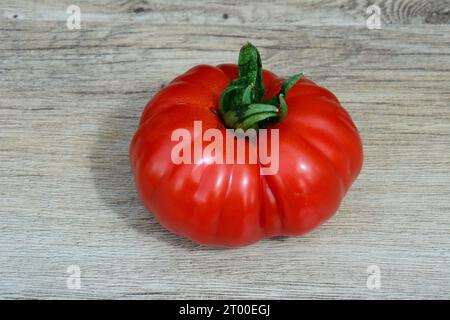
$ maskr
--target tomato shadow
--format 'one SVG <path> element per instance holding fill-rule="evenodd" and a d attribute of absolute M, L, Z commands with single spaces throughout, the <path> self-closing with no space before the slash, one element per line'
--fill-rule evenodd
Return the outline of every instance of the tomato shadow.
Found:
<path fill-rule="evenodd" d="M 176 235 L 163 228 L 141 203 L 135 188 L 133 176 L 129 161 L 128 150 L 131 139 L 136 129 L 143 106 L 148 98 L 137 97 L 136 94 L 127 99 L 121 99 L 120 103 L 113 103 L 121 107 L 112 107 L 108 115 L 101 120 L 99 125 L 96 142 L 90 153 L 91 169 L 97 192 L 101 199 L 118 218 L 117 223 L 126 225 L 123 232 L 137 232 L 153 238 L 157 241 L 162 241 L 174 246 L 192 250 L 204 250 L 208 249 Z M 127 233 L 126 238 L 131 236 Z"/>

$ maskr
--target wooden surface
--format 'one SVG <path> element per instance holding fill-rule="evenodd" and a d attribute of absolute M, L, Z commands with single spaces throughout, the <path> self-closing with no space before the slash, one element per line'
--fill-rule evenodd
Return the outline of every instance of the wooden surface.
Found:
<path fill-rule="evenodd" d="M 450 298 L 450 0 L 373 1 L 382 9 L 380 31 L 366 28 L 366 8 L 373 2 L 348 0 L 324 1 L 125 1 L 75 1 L 81 9 L 81 30 L 69 30 L 66 26 L 68 1 L 1 0 L 0 10 L 0 298 L 362 298 Z M 301 238 L 277 238 L 239 249 L 220 250 L 197 246 L 166 231 L 146 212 L 136 195 L 128 160 L 128 145 L 144 105 L 151 96 L 172 78 L 196 64 L 235 62 L 239 48 L 247 40 L 260 47 L 265 67 L 283 75 L 303 71 L 307 76 L 334 91 L 360 128 L 365 150 L 365 163 L 362 173 L 343 203 L 339 213 L 317 230 Z M 66 288 L 67 267 L 77 264 L 81 270 L 80 290 Z M 381 267 L 381 289 L 369 290 L 366 284 L 370 264 Z"/>

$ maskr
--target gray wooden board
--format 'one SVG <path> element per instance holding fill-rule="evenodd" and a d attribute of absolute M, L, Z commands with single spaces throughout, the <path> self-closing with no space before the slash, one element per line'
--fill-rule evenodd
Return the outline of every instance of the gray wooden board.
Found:
<path fill-rule="evenodd" d="M 363 298 L 450 298 L 450 0 L 421 1 L 417 0 L 374 1 L 381 9 L 381 30 L 369 30 L 366 25 L 368 1 L 198 1 L 75 1 L 81 9 L 81 30 L 69 30 L 66 25 L 68 1 L 1 0 L 0 5 L 0 298 Z M 359 127 L 364 144 L 365 160 L 363 171 L 344 201 L 337 215 L 310 234 L 299 238 L 276 238 L 238 249 L 221 250 L 198 246 L 166 231 L 144 209 L 136 195 L 128 158 L 128 146 L 143 107 L 149 98 L 171 79 L 196 64 L 235 62 L 239 47 L 248 40 L 260 47 L 265 67 L 283 75 L 291 75 L 299 71 L 336 93 Z M 378 265 L 381 271 L 381 288 L 369 290 L 366 284 L 369 265 Z M 80 266 L 81 289 L 67 288 L 67 268 L 72 265 Z"/>

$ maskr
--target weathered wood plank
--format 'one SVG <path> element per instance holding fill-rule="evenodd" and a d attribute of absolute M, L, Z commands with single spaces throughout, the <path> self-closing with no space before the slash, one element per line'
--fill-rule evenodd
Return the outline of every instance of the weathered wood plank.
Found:
<path fill-rule="evenodd" d="M 450 1 L 377 1 L 384 12 L 382 30 L 365 29 L 365 3 L 357 1 L 311 1 L 261 2 L 259 11 L 255 11 L 256 3 L 185 1 L 81 1 L 82 30 L 68 30 L 65 25 L 65 5 L 53 0 L 29 3 L 29 1 L 3 1 L 0 34 L 0 298 L 100 297 L 105 298 L 387 298 L 448 298 L 450 294 L 450 202 L 448 198 L 450 191 L 450 28 L 447 11 Z M 316 231 L 301 238 L 267 240 L 243 249 L 219 250 L 199 247 L 164 230 L 149 216 L 136 197 L 128 160 L 128 146 L 144 104 L 158 89 L 172 78 L 195 64 L 234 62 L 240 45 L 248 40 L 260 47 L 265 67 L 287 76 L 298 70 L 335 92 L 352 115 L 361 132 L 365 149 L 365 165 L 361 175 L 346 198 L 338 214 Z M 382 286 L 380 290 L 366 289 L 367 267 L 373 264 L 381 266 Z M 79 264 L 82 272 L 82 287 L 78 290 L 68 289 L 66 267 Z"/>
<path fill-rule="evenodd" d="M 446 0 L 395 0 L 362 1 L 350 0 L 326 0 L 319 3 L 314 0 L 270 0 L 258 1 L 254 0 L 242 2 L 238 0 L 224 1 L 180 0 L 156 0 L 152 1 L 142 0 L 102 0 L 98 1 L 80 0 L 74 3 L 81 8 L 84 21 L 115 21 L 142 22 L 156 24 L 225 25 L 251 25 L 270 29 L 277 26 L 294 26 L 303 25 L 310 26 L 339 25 L 364 25 L 367 16 L 366 8 L 374 3 L 380 7 L 382 15 L 382 21 L 387 24 L 448 24 L 450 20 L 450 2 Z M 54 0 L 38 1 L 17 0 L 9 2 L 3 5 L 5 16 L 14 19 L 61 21 L 67 17 L 66 8 L 73 3 Z"/>

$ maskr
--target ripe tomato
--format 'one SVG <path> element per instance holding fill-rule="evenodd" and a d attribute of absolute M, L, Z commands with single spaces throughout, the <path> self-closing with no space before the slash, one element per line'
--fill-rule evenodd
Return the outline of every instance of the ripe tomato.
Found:
<path fill-rule="evenodd" d="M 313 229 L 330 217 L 337 211 L 342 199 L 361 170 L 363 158 L 362 144 L 357 129 L 349 115 L 330 91 L 299 75 L 285 80 L 262 68 L 258 51 L 250 44 L 246 44 L 241 50 L 239 65 L 229 64 L 215 66 L 203 65 L 196 66 L 175 79 L 152 98 L 144 109 L 139 126 L 130 144 L 130 157 L 138 193 L 143 203 L 162 225 L 173 232 L 201 244 L 230 247 L 247 245 L 267 237 L 282 235 L 300 235 Z M 187 143 L 189 148 L 196 143 L 205 149 L 208 145 L 203 136 L 194 132 L 194 121 L 201 121 L 202 133 L 211 128 L 217 129 L 225 138 L 233 134 L 227 128 L 257 129 L 266 128 L 269 138 L 276 128 L 278 133 L 278 151 L 279 167 L 275 174 L 261 175 L 261 162 L 254 163 L 218 163 L 213 160 L 219 155 L 197 155 L 199 161 L 191 163 L 174 163 L 172 153 L 179 141 L 173 141 L 173 132 L 181 128 L 193 135 L 193 139 Z M 248 149 L 261 147 L 249 139 L 234 135 L 234 139 L 242 139 Z"/>

